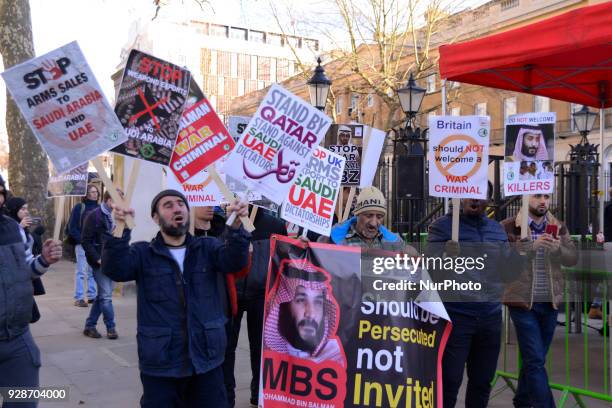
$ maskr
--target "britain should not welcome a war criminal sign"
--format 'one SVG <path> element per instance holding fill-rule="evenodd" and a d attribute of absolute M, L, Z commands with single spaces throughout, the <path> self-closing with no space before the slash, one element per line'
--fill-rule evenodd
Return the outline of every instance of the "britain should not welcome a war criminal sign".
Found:
<path fill-rule="evenodd" d="M 282 203 L 287 196 L 288 191 L 301 168 L 306 165 L 311 152 L 318 146 L 331 123 L 331 119 L 305 101 L 292 94 L 277 84 L 273 84 L 248 125 L 242 137 L 230 154 L 224 167 L 226 174 L 243 182 L 252 190 L 258 191 L 277 204 Z"/>
<path fill-rule="evenodd" d="M 287 221 L 301 226 L 317 233 L 328 236 L 331 230 L 336 203 L 341 185 L 341 180 L 346 159 L 341 156 L 319 146 L 312 154 L 307 164 L 303 169 L 290 189 L 287 200 L 283 203 L 281 217 Z"/>
<path fill-rule="evenodd" d="M 46 54 L 10 68 L 2 74 L 11 95 L 58 173 L 63 173 L 80 165 L 125 141 L 127 137 L 117 117 L 108 103 L 81 50 L 76 42 L 72 42 Z"/>
<path fill-rule="evenodd" d="M 176 140 L 183 111 L 189 94 L 190 74 L 188 70 L 136 50 L 131 50 L 124 72 L 115 108 L 116 114 L 129 137 L 128 141 L 116 147 L 113 152 L 142 160 L 165 165 L 169 164 Z"/>
<path fill-rule="evenodd" d="M 59 174 L 53 169 L 51 169 L 47 187 L 47 197 L 49 198 L 65 196 L 85 196 L 87 192 L 88 170 L 88 163 L 85 163 L 65 173 Z"/>
<path fill-rule="evenodd" d="M 528 113 L 512 115 L 507 118 L 505 128 L 504 190 L 505 196 L 528 194 L 549 194 L 553 192 L 554 186 L 554 160 L 555 134 L 554 130 L 556 119 L 556 112 L 546 112 L 542 113 Z"/>
<path fill-rule="evenodd" d="M 429 120 L 430 141 L 428 154 L 429 166 L 429 194 L 438 197 L 486 199 L 488 184 L 487 173 L 489 149 L 490 117 L 486 116 L 431 116 Z"/>

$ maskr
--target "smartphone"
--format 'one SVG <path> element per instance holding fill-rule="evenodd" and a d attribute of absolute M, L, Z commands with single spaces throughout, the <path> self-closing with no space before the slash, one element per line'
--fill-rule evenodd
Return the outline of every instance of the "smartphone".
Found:
<path fill-rule="evenodd" d="M 558 227 L 557 225 L 549 224 L 546 227 L 545 233 L 546 233 L 553 236 L 556 239 L 558 239 Z"/>

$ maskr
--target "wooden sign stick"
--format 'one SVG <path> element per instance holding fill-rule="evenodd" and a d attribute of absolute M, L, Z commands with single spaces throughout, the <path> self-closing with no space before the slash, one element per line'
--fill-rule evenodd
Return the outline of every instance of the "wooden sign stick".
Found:
<path fill-rule="evenodd" d="M 339 194 L 336 207 L 336 213 L 338 220 L 338 222 L 341 222 L 343 214 L 342 215 L 343 203 L 343 195 L 344 187 L 341 186 L 338 191 L 339 191 Z"/>
<path fill-rule="evenodd" d="M 190 224 L 189 231 L 191 235 L 194 235 L 195 231 L 195 209 L 194 207 L 190 207 L 189 213 L 190 219 Z"/>
<path fill-rule="evenodd" d="M 214 166 L 215 165 L 211 165 L 207 167 L 208 173 L 221 191 L 228 201 L 232 199 L 234 196 L 233 194 L 221 179 Z M 253 224 L 247 216 L 240 218 L 246 231 L 251 232 L 256 229 Z"/>
<path fill-rule="evenodd" d="M 59 240 L 60 236 L 61 226 L 63 219 L 64 210 L 65 202 L 65 196 L 60 196 L 55 210 L 55 223 L 53 233 L 53 240 Z"/>
<path fill-rule="evenodd" d="M 120 196 L 116 190 L 114 183 L 109 178 L 99 157 L 92 159 L 91 161 L 97 171 L 99 176 L 102 180 L 112 198 L 114 202 L 119 204 L 122 208 L 127 208 L 124 201 Z M 133 217 L 129 216 L 126 219 L 126 224 L 128 228 L 133 229 L 135 225 L 134 222 Z"/>
<path fill-rule="evenodd" d="M 356 187 L 352 186 L 349 191 L 349 195 L 347 199 L 346 205 L 340 222 L 343 222 L 347 220 L 350 212 L 351 207 L 354 197 L 356 193 Z"/>
<path fill-rule="evenodd" d="M 525 194 L 522 196 L 521 221 L 521 239 L 528 238 L 529 230 L 529 218 L 528 214 L 529 202 L 529 195 Z"/>
<path fill-rule="evenodd" d="M 132 198 L 139 172 L 141 160 L 133 160 L 127 187 L 124 196 L 124 200 L 126 208 L 130 206 Z M 118 237 L 122 237 L 125 224 L 122 222 L 118 222 L 114 231 L 113 232 L 113 236 Z"/>
<path fill-rule="evenodd" d="M 259 207 L 255 206 L 254 206 L 253 207 L 250 214 L 249 219 L 252 222 L 250 223 L 254 223 L 258 210 Z"/>
<path fill-rule="evenodd" d="M 452 207 L 453 205 L 452 214 L 452 230 L 451 237 L 452 241 L 459 242 L 459 222 L 460 198 L 452 198 Z"/>

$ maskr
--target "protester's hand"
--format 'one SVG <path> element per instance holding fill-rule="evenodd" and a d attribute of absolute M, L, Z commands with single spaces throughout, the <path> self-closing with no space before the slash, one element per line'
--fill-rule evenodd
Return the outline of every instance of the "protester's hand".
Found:
<path fill-rule="evenodd" d="M 32 223 L 32 218 L 28 215 L 29 216 L 25 216 L 21 221 L 20 224 L 24 229 L 30 227 L 30 226 Z"/>
<path fill-rule="evenodd" d="M 533 249 L 536 250 L 543 248 L 549 251 L 553 251 L 559 248 L 558 241 L 551 235 L 546 233 L 539 236 L 536 240 L 533 245 Z M 557 242 L 555 245 L 555 241 Z"/>
<path fill-rule="evenodd" d="M 445 248 L 444 251 L 448 257 L 456 257 L 459 255 L 460 251 L 460 247 L 459 242 L 451 240 L 447 240 L 445 244 Z"/>
<path fill-rule="evenodd" d="M 124 209 L 120 207 L 116 206 L 114 206 L 113 213 L 113 217 L 116 223 L 121 223 L 119 222 L 125 223 L 127 216 L 130 215 L 135 218 L 135 210 L 131 208 L 127 209 Z"/>
<path fill-rule="evenodd" d="M 42 253 L 43 260 L 49 265 L 57 262 L 61 259 L 62 255 L 62 242 L 58 240 L 47 239 L 43 244 Z"/>
<path fill-rule="evenodd" d="M 226 211 L 229 218 L 232 213 L 236 212 L 236 217 L 234 221 L 231 226 L 234 229 L 238 229 L 241 224 L 241 217 L 248 217 L 248 203 L 237 199 L 233 199 L 235 200 L 227 206 Z"/>

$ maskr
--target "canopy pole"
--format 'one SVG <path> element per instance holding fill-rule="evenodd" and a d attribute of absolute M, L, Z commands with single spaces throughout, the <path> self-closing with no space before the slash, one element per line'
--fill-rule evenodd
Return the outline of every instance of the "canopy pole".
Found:
<path fill-rule="evenodd" d="M 446 87 L 446 79 L 442 79 L 441 92 L 442 103 L 441 106 L 441 111 L 442 117 L 446 115 L 447 100 Z M 447 214 L 449 211 L 449 200 L 446 196 L 444 199 L 444 214 Z"/>
<path fill-rule="evenodd" d="M 601 151 L 599 159 L 600 161 L 600 178 L 599 182 L 601 195 L 600 196 L 598 212 L 599 224 L 599 232 L 603 233 L 604 229 L 604 204 L 606 196 L 605 175 L 604 162 L 605 164 L 604 155 L 604 127 L 605 105 L 602 99 L 602 105 L 600 111 L 600 147 Z M 612 177 L 612 173 L 610 176 Z"/>

